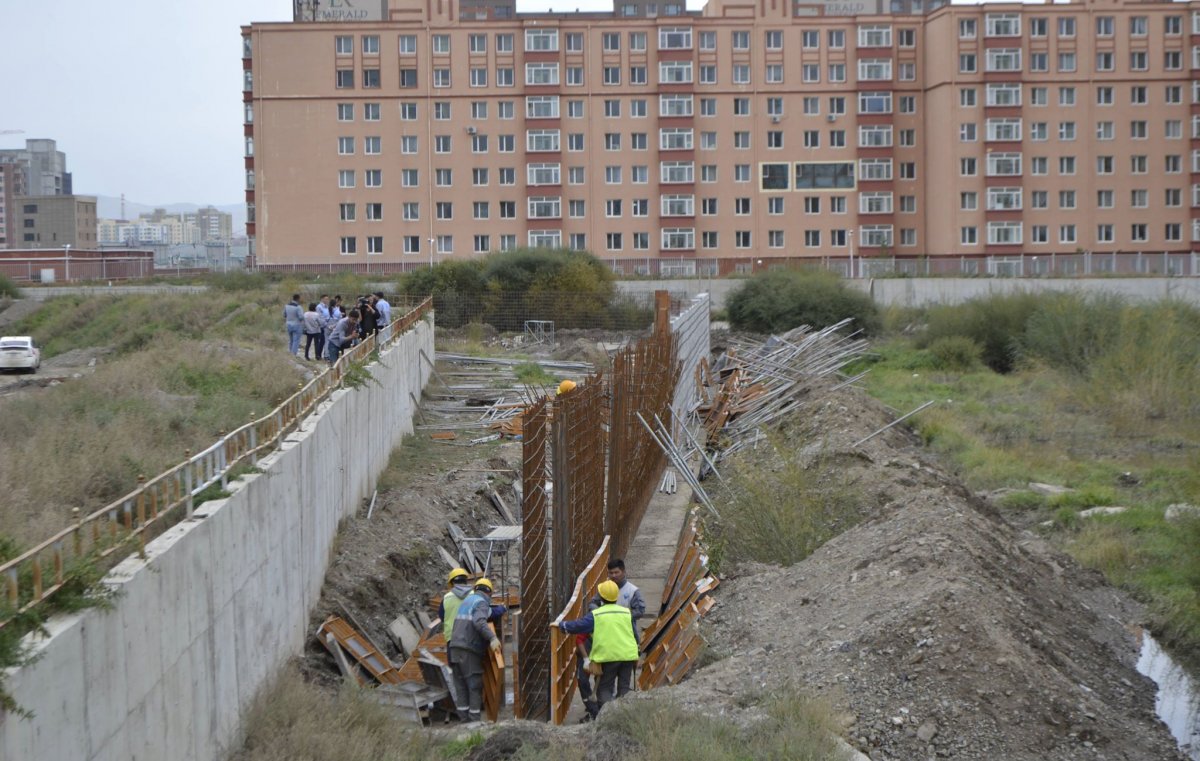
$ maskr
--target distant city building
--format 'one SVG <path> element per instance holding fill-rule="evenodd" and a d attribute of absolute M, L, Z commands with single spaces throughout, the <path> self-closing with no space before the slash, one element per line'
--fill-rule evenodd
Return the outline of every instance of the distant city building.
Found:
<path fill-rule="evenodd" d="M 27 139 L 25 149 L 0 149 L 0 163 L 18 166 L 24 177 L 24 194 L 40 196 L 59 195 L 69 195 L 73 192 L 71 174 L 66 171 L 66 153 L 57 150 L 55 139 Z"/>
<path fill-rule="evenodd" d="M 649 271 L 652 259 L 671 264 L 677 273 L 748 271 L 764 260 L 926 256 L 976 267 L 973 257 L 1041 256 L 1154 252 L 1184 257 L 1200 243 L 1200 3 L 1121 0 L 963 5 L 926 0 L 709 0 L 701 12 L 688 12 L 682 0 L 615 0 L 610 13 L 517 13 L 512 0 L 375 0 L 359 3 L 298 2 L 293 23 L 257 23 L 242 29 L 247 226 L 252 258 L 264 266 L 315 263 L 407 267 L 529 245 L 589 249 L 623 271 Z"/>
<path fill-rule="evenodd" d="M 15 196 L 14 202 L 17 224 L 10 238 L 9 248 L 57 248 L 69 245 L 75 248 L 95 248 L 97 244 L 97 199 L 93 196 L 54 195 Z"/>
<path fill-rule="evenodd" d="M 223 242 L 232 239 L 232 216 L 209 205 L 195 212 L 171 213 L 159 207 L 133 221 L 104 219 L 99 222 L 99 241 L 103 244 L 137 245 L 146 244 L 187 245 L 214 242 Z"/>
<path fill-rule="evenodd" d="M 193 214 L 187 214 L 188 218 L 193 220 L 200 232 L 200 242 L 227 241 L 232 238 L 232 215 L 221 211 L 211 205 L 200 209 Z"/>
<path fill-rule="evenodd" d="M 16 197 L 24 194 L 24 174 L 17 165 L 0 163 L 0 250 L 14 246 L 13 238 L 15 233 L 14 227 L 16 222 L 16 209 L 14 205 Z"/>

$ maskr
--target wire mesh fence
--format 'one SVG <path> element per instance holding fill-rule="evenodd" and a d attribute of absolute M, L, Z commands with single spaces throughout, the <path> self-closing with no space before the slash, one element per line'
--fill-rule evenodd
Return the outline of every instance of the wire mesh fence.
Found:
<path fill-rule="evenodd" d="M 517 686 L 514 710 L 518 718 L 549 719 L 550 634 L 549 627 L 550 602 L 548 589 L 550 550 L 547 533 L 547 498 L 546 489 L 547 470 L 546 456 L 549 428 L 548 399 L 542 398 L 525 413 L 523 422 L 522 507 L 521 614 L 518 637 L 521 647 L 516 674 Z"/>

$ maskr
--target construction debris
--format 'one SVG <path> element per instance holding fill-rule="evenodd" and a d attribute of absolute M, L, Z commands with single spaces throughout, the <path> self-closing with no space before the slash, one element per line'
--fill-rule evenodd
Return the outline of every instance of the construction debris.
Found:
<path fill-rule="evenodd" d="M 388 627 L 388 632 L 397 648 L 407 657 L 411 657 L 415 652 L 421 637 L 418 631 L 407 616 L 401 615 L 394 620 Z"/>

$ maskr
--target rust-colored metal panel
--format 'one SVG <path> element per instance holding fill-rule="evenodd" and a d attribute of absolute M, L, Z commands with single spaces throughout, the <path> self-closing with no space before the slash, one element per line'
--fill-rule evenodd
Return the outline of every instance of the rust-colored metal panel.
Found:
<path fill-rule="evenodd" d="M 548 533 L 548 501 L 545 486 L 548 474 L 546 457 L 549 429 L 548 400 L 543 397 L 525 412 L 523 426 L 521 612 L 518 623 L 518 639 L 521 651 L 516 665 L 514 711 L 518 718 L 549 719 L 550 645 L 549 621 L 550 617 L 549 572 L 550 548 Z"/>

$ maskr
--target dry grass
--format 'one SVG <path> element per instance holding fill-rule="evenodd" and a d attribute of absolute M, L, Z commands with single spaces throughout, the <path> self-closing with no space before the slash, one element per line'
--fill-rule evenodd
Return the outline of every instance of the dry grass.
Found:
<path fill-rule="evenodd" d="M 428 735 L 417 730 L 413 724 L 397 719 L 394 712 L 367 699 L 356 690 L 346 689 L 334 697 L 305 681 L 292 669 L 287 668 L 273 684 L 264 689 L 244 724 L 248 732 L 243 748 L 231 757 L 231 761 L 411 761 L 445 758 Z"/>
<path fill-rule="evenodd" d="M 223 300 L 199 295 L 160 298 L 158 320 L 150 322 L 155 300 L 147 297 L 54 300 L 30 318 L 26 327 L 44 344 L 63 350 L 115 343 L 119 353 L 97 366 L 94 374 L 0 403 L 0 487 L 6 498 L 0 506 L 1 533 L 25 545 L 39 541 L 69 523 L 73 507 L 89 512 L 134 489 L 138 474 L 152 476 L 183 459 L 186 448 L 196 451 L 212 444 L 221 429 L 230 430 L 248 421 L 252 413 L 263 414 L 295 390 L 302 373 L 281 349 L 281 319 L 274 319 L 277 306 L 243 299 Z"/>

